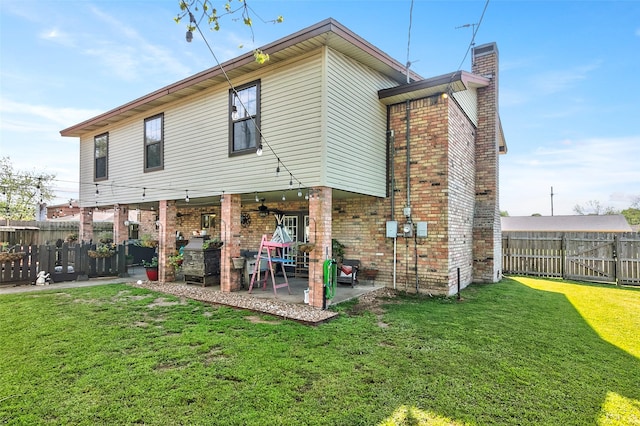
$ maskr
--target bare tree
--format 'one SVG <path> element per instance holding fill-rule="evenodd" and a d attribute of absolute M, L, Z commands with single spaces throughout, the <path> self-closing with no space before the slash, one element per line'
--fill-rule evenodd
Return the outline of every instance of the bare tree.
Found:
<path fill-rule="evenodd" d="M 619 214 L 620 212 L 610 206 L 606 206 L 601 203 L 597 200 L 589 200 L 584 206 L 577 204 L 573 209 L 576 214 L 581 215 L 606 215 Z"/>
<path fill-rule="evenodd" d="M 0 157 L 0 216 L 10 220 L 34 220 L 36 215 L 36 205 L 44 203 L 53 199 L 53 191 L 50 185 L 55 176 L 52 174 L 18 171 L 14 170 L 13 165 L 9 157 Z"/>

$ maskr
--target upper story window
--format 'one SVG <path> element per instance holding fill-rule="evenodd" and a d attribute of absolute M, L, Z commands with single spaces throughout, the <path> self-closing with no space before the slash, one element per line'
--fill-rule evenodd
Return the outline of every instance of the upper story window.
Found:
<path fill-rule="evenodd" d="M 163 113 L 155 116 L 145 119 L 144 124 L 144 170 L 147 171 L 159 170 L 163 168 L 163 145 L 164 141 L 163 130 Z"/>
<path fill-rule="evenodd" d="M 235 92 L 231 90 L 229 96 L 229 108 L 230 126 L 229 133 L 230 137 L 229 146 L 229 151 L 230 155 L 250 152 L 254 152 L 259 144 L 260 136 L 258 129 L 260 125 L 260 82 L 257 81 L 238 87 Z"/>
<path fill-rule="evenodd" d="M 108 133 L 105 133 L 94 137 L 94 180 L 104 180 L 108 178 Z"/>

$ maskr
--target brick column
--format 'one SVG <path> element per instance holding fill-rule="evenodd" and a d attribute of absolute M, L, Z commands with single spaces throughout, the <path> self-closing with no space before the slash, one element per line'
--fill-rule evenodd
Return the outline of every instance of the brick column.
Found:
<path fill-rule="evenodd" d="M 127 222 L 128 224 L 128 215 L 129 211 L 128 206 L 124 205 L 115 204 L 114 209 L 114 222 L 113 227 L 114 243 L 119 244 L 123 244 L 128 238 L 128 225 L 124 223 Z"/>
<path fill-rule="evenodd" d="M 232 258 L 240 256 L 241 216 L 241 194 L 230 194 L 224 196 L 221 207 L 221 223 L 220 227 L 221 233 L 221 238 L 225 244 L 222 246 L 220 267 L 221 269 L 221 292 L 229 292 L 239 290 L 241 287 L 240 277 L 242 271 L 233 269 Z"/>
<path fill-rule="evenodd" d="M 477 89 L 478 107 L 478 125 L 476 137 L 476 169 L 474 222 L 473 223 L 473 238 L 474 282 L 497 282 L 501 277 L 501 229 L 499 209 L 498 175 L 499 167 L 499 134 L 500 128 L 498 110 L 498 51 L 495 43 L 490 43 L 473 48 L 473 67 L 472 71 L 476 74 L 490 78 L 490 85 Z"/>
<path fill-rule="evenodd" d="M 314 232 L 310 232 L 311 243 L 315 243 L 315 248 L 310 252 L 309 279 L 309 305 L 322 309 L 323 301 L 323 263 L 327 252 L 331 257 L 332 237 L 332 189 L 324 186 L 310 189 L 309 208 L 310 221 L 311 226 L 315 226 Z"/>
<path fill-rule="evenodd" d="M 159 203 L 159 235 L 158 258 L 159 263 L 158 270 L 159 274 L 158 279 L 160 283 L 170 282 L 175 281 L 175 270 L 168 262 L 168 257 L 175 254 L 176 250 L 176 218 L 177 208 L 174 200 L 161 200 Z"/>
<path fill-rule="evenodd" d="M 93 210 L 92 208 L 82 207 L 80 209 L 79 238 L 79 241 L 88 243 L 89 241 L 93 240 L 94 236 L 93 229 L 93 215 L 92 217 Z"/>

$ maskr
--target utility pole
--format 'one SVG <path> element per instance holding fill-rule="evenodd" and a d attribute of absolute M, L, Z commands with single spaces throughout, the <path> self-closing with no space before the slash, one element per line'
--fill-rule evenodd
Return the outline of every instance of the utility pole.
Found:
<path fill-rule="evenodd" d="M 554 216 L 554 211 L 553 198 L 554 194 L 553 192 L 553 188 L 551 185 L 551 194 L 550 192 L 551 200 L 551 216 Z"/>

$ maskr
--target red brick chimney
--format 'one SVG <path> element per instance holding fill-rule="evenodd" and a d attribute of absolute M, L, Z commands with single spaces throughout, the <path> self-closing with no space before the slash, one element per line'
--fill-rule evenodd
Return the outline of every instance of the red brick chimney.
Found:
<path fill-rule="evenodd" d="M 496 43 L 489 43 L 478 46 L 473 49 L 473 59 L 472 72 L 490 79 L 490 85 L 477 89 L 478 107 L 478 125 L 476 135 L 476 161 L 475 206 L 473 229 L 473 278 L 475 282 L 495 282 L 501 279 L 502 272 L 501 233 L 498 186 L 499 182 L 499 145 L 501 135 L 498 102 L 498 51 Z"/>

